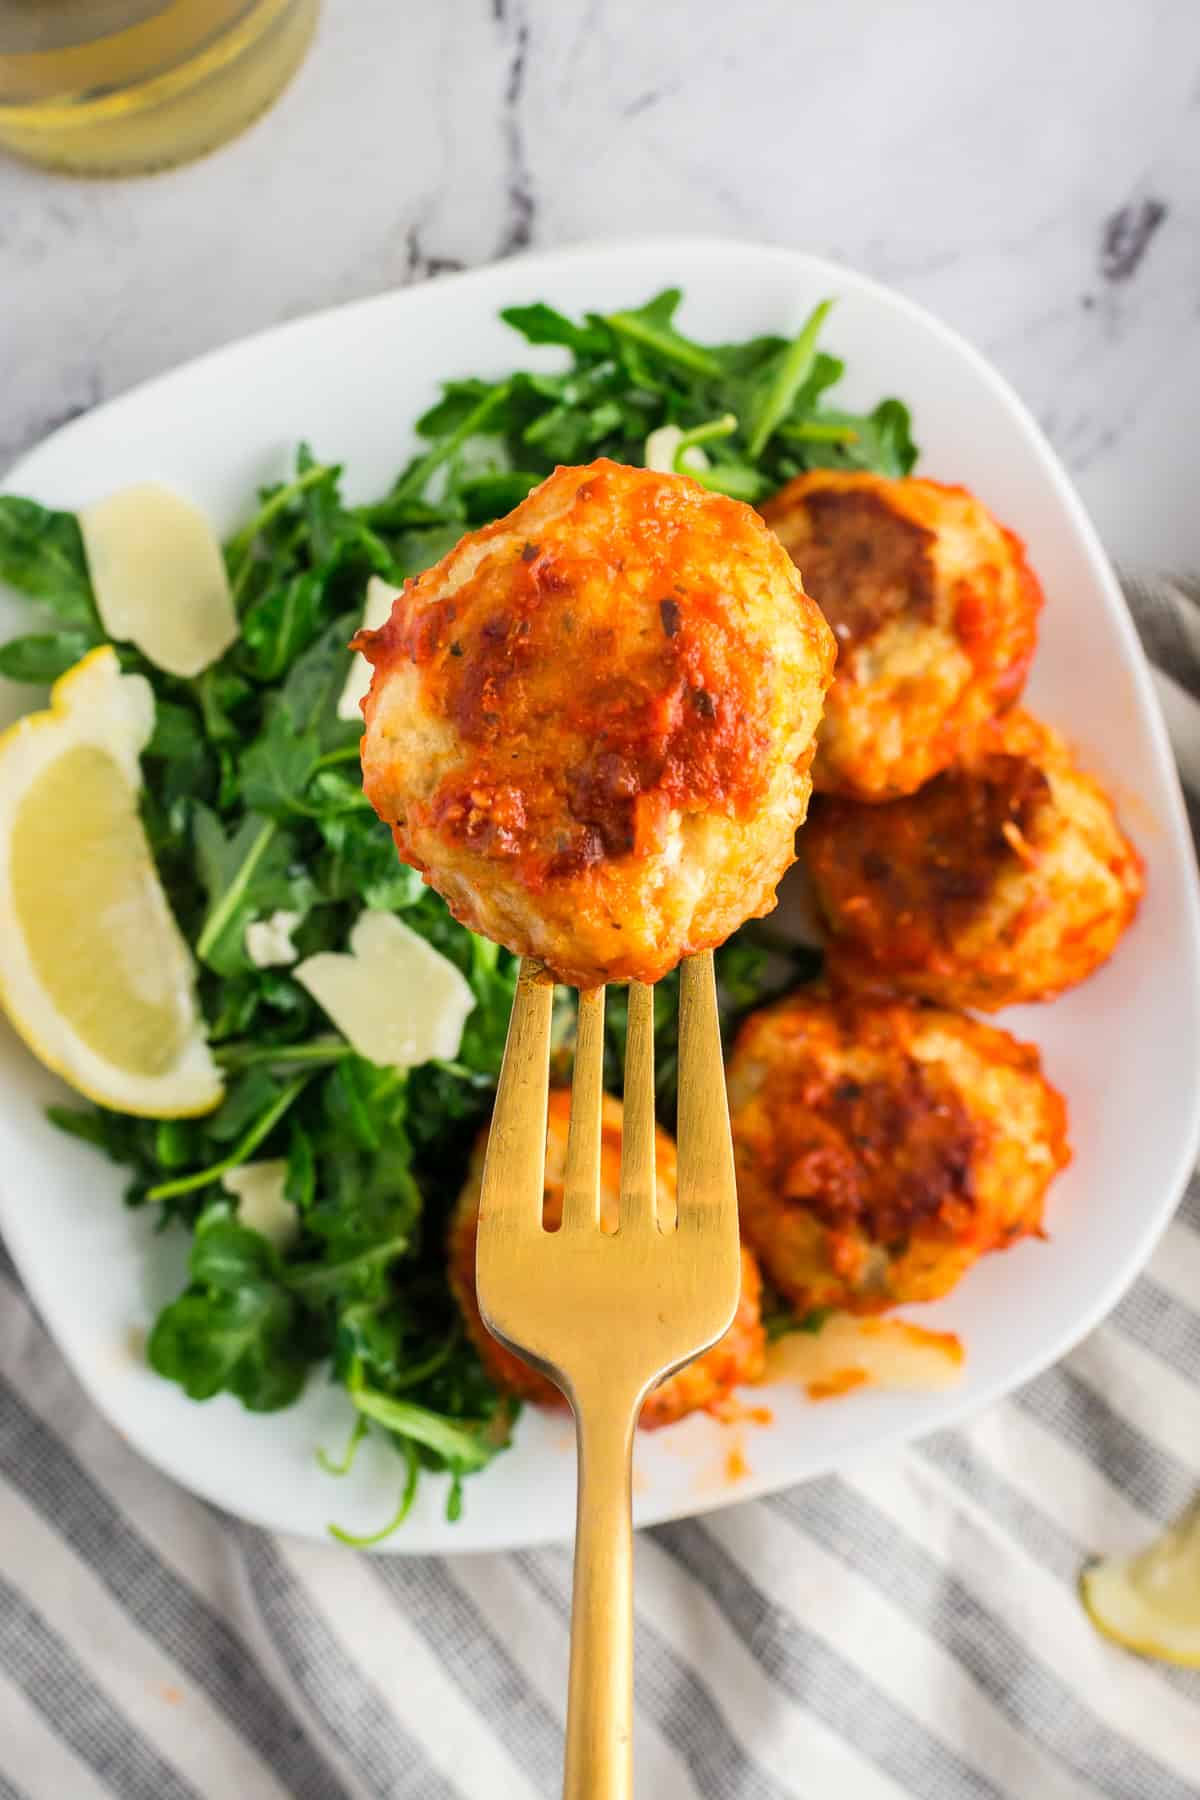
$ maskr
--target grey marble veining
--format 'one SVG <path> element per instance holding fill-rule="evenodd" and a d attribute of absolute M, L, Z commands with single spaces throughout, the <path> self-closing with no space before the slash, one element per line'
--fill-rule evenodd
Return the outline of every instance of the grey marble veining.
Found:
<path fill-rule="evenodd" d="M 446 0 L 427 8 L 380 0 L 328 0 L 315 52 L 282 102 L 242 139 L 195 166 L 140 182 L 83 183 L 0 162 L 0 464 L 77 411 L 203 349 L 316 307 L 534 247 L 655 231 L 704 231 L 795 245 L 840 258 L 923 301 L 977 342 L 1018 386 L 1075 474 L 1112 552 L 1130 563 L 1200 567 L 1195 418 L 1200 415 L 1200 5 L 1192 0 L 830 0 L 744 0 L 727 7 L 690 0 Z"/>

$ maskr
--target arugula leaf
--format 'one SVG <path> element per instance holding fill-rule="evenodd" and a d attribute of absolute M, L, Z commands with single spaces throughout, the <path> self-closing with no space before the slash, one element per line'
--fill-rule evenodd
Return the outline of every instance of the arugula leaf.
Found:
<path fill-rule="evenodd" d="M 595 446 L 621 428 L 624 415 L 613 391 L 621 379 L 619 365 L 607 360 L 576 376 L 527 378 L 541 394 L 556 397 L 557 403 L 539 414 L 522 432 L 522 446 L 535 448 L 552 463 L 584 460 Z"/>
<path fill-rule="evenodd" d="M 562 344 L 578 355 L 604 354 L 609 346 L 609 339 L 604 331 L 591 324 L 578 325 L 559 312 L 544 303 L 539 302 L 530 305 L 509 307 L 501 311 L 501 318 L 533 344 Z"/>
<path fill-rule="evenodd" d="M 451 380 L 442 384 L 442 398 L 416 421 L 415 430 L 422 437 L 432 440 L 446 439 L 457 433 L 466 422 L 478 415 L 480 408 L 491 400 L 496 391 L 496 384 L 473 378 L 465 380 Z M 393 489 L 393 499 L 404 490 L 398 482 Z"/>
<path fill-rule="evenodd" d="M 351 1392 L 354 1405 L 361 1414 L 402 1439 L 410 1439 L 435 1452 L 451 1470 L 460 1475 L 470 1474 L 484 1467 L 495 1455 L 495 1446 L 485 1438 L 486 1422 L 456 1422 L 409 1401 L 390 1397 L 368 1388 L 362 1388 Z"/>
<path fill-rule="evenodd" d="M 369 529 L 377 533 L 400 533 L 411 529 L 446 525 L 447 519 L 447 505 L 432 503 L 419 497 L 400 494 L 391 494 L 378 501 L 372 502 L 355 509 L 353 516 Z"/>
<path fill-rule="evenodd" d="M 730 459 L 721 459 L 706 471 L 691 471 L 694 478 L 711 491 L 750 503 L 763 498 L 772 491 L 772 483 L 765 476 L 748 464 Z"/>
<path fill-rule="evenodd" d="M 515 508 L 543 478 L 540 472 L 525 470 L 505 470 L 462 481 L 458 487 L 458 495 L 464 508 L 467 524 L 474 525 L 489 522 Z"/>
<path fill-rule="evenodd" d="M 380 1151 L 387 1135 L 401 1132 L 404 1112 L 404 1076 L 401 1072 L 379 1069 L 357 1055 L 338 1067 L 331 1076 L 324 1089 L 324 1101 L 329 1120 L 338 1138 L 369 1152 Z"/>
<path fill-rule="evenodd" d="M 350 662 L 348 643 L 358 620 L 342 615 L 293 663 L 282 685 L 269 702 L 263 730 L 240 758 L 239 775 L 243 804 L 269 817 L 285 821 L 291 813 L 318 819 L 325 813 L 346 810 L 346 797 L 335 784 L 313 798 L 308 789 L 323 764 L 356 757 L 361 726 L 338 718 L 337 707 Z"/>
<path fill-rule="evenodd" d="M 157 695 L 154 731 L 143 753 L 148 780 L 143 799 L 143 813 L 153 849 L 169 889 L 195 888 L 194 872 L 190 866 L 187 801 L 194 800 L 211 801 L 218 784 L 219 756 L 206 736 L 201 719 L 190 706 Z M 176 892 L 176 903 L 184 913 L 190 913 L 193 907 Z"/>
<path fill-rule="evenodd" d="M 390 835 L 372 814 L 341 811 L 321 817 L 317 822 L 325 850 L 311 865 L 316 885 L 323 898 L 335 902 L 359 899 L 370 909 L 404 911 L 416 904 L 426 891 L 420 873 L 398 860 Z"/>
<path fill-rule="evenodd" d="M 417 1288 L 415 1298 L 401 1299 L 390 1292 L 381 1300 L 357 1302 L 342 1309 L 338 1323 L 338 1357 L 350 1368 L 349 1385 L 357 1385 L 360 1377 L 393 1394 L 423 1387 L 457 1357 L 464 1344 L 464 1332 L 457 1319 L 439 1333 L 439 1321 Z"/>
<path fill-rule="evenodd" d="M 260 1067 L 252 1070 L 231 1083 L 220 1106 L 206 1121 L 207 1135 L 220 1145 L 226 1145 L 244 1137 L 255 1121 L 274 1105 L 280 1093 L 280 1084 L 269 1071 Z"/>
<path fill-rule="evenodd" d="M 208 751 L 201 721 L 193 709 L 181 703 L 158 696 L 156 700 L 154 726 L 151 738 L 143 753 L 146 757 L 160 758 L 166 761 L 203 759 Z"/>
<path fill-rule="evenodd" d="M 16 638 L 0 647 L 0 673 L 14 681 L 40 685 L 50 685 L 83 657 L 97 640 L 89 631 L 76 629 Z"/>
<path fill-rule="evenodd" d="M 356 1414 L 344 1452 L 340 1458 L 335 1459 L 322 1448 L 317 1449 L 317 1461 L 327 1474 L 340 1478 L 349 1473 L 356 1459 L 359 1445 L 368 1434 L 368 1423 L 364 1416 Z M 381 1532 L 364 1538 L 343 1532 L 336 1526 L 329 1526 L 331 1534 L 352 1547 L 362 1547 L 381 1541 L 393 1531 L 402 1520 L 403 1515 L 397 1515 Z M 420 1470 L 414 1457 L 413 1466 Z M 415 1482 L 412 1491 L 415 1497 Z"/>
<path fill-rule="evenodd" d="M 350 664 L 349 640 L 358 628 L 361 612 L 361 595 L 359 612 L 342 614 L 331 623 L 308 649 L 293 662 L 279 692 L 279 707 L 286 711 L 297 731 L 314 731 L 323 751 L 357 741 L 362 726 L 337 719 L 336 709 Z"/>
<path fill-rule="evenodd" d="M 212 666 L 190 683 L 200 708 L 203 725 L 210 740 L 217 745 L 236 742 L 242 734 L 241 720 L 254 698 L 254 691 L 250 683 L 221 662 Z"/>
<path fill-rule="evenodd" d="M 673 319 L 682 298 L 681 289 L 667 289 L 655 296 L 640 309 L 607 314 L 605 322 L 618 339 L 651 353 L 655 359 L 696 374 L 713 377 L 720 375 L 720 362 L 714 353 L 680 334 L 674 326 Z"/>
<path fill-rule="evenodd" d="M 275 682 L 290 668 L 298 653 L 311 643 L 320 622 L 324 602 L 327 577 L 322 571 L 305 571 L 264 594 L 244 615 L 241 631 L 241 664 L 256 681 L 269 684 Z"/>
<path fill-rule="evenodd" d="M 319 465 L 307 443 L 302 442 L 298 449 L 296 461 L 297 479 L 305 484 L 300 491 L 302 510 L 310 541 L 309 556 L 316 565 L 329 564 L 334 557 L 339 539 L 345 534 L 348 522 L 342 506 L 338 484 L 340 470 L 337 466 Z"/>
<path fill-rule="evenodd" d="M 267 1138 L 283 1116 L 300 1096 L 309 1077 L 304 1073 L 292 1079 L 286 1087 L 276 1089 L 270 1101 L 243 1133 L 233 1148 L 217 1161 L 208 1166 L 157 1184 L 148 1190 L 146 1197 L 150 1200 L 168 1200 L 200 1190 L 217 1182 L 224 1175 L 246 1162 Z"/>
<path fill-rule="evenodd" d="M 195 1159 L 202 1133 L 192 1120 L 168 1119 L 156 1122 L 154 1144 L 155 1156 L 165 1171 L 184 1167 Z"/>
<path fill-rule="evenodd" d="M 458 1055 L 458 1068 L 495 1079 L 498 1075 L 519 971 L 518 959 L 486 940 L 470 937 L 469 956 L 463 969 L 476 996 L 476 1004 L 465 1025 Z M 456 957 L 462 967 L 464 958 Z"/>
<path fill-rule="evenodd" d="M 281 531 L 290 536 L 297 522 L 297 514 L 307 530 L 308 522 L 303 510 L 303 499 L 307 490 L 336 481 L 340 472 L 336 465 L 322 465 L 314 463 L 303 445 L 297 461 L 304 463 L 293 480 L 264 490 L 259 509 L 226 546 L 226 558 L 235 600 L 240 600 L 251 585 L 256 574 L 276 563 L 281 552 L 277 540 Z"/>
<path fill-rule="evenodd" d="M 882 401 L 866 418 L 874 433 L 874 445 L 869 442 L 870 434 L 859 440 L 858 458 L 861 465 L 898 478 L 909 474 L 917 461 L 918 451 L 911 434 L 911 420 L 908 408 L 899 400 L 893 398 Z"/>
<path fill-rule="evenodd" d="M 308 787 L 320 760 L 320 742 L 315 732 L 297 733 L 285 704 L 274 709 L 266 729 L 242 756 L 239 767 L 241 794 L 246 805 L 274 820 L 285 820 L 292 814 L 314 816 L 306 798 Z"/>
<path fill-rule="evenodd" d="M 52 1104 L 46 1107 L 46 1116 L 49 1122 L 65 1134 L 76 1138 L 101 1151 L 116 1163 L 132 1162 L 136 1155 L 136 1126 L 132 1120 L 98 1107 L 86 1112 L 79 1108 Z"/>
<path fill-rule="evenodd" d="M 815 359 L 817 338 L 833 303 L 827 299 L 815 307 L 797 336 L 775 359 L 752 402 L 745 423 L 749 456 L 752 460 L 760 456 L 769 438 L 791 409 L 801 388 L 812 370 Z"/>
<path fill-rule="evenodd" d="M 277 1258 L 265 1238 L 237 1223 L 222 1203 L 202 1215 L 197 1223 L 189 1264 L 191 1283 L 185 1293 L 161 1311 L 147 1345 L 148 1360 L 158 1373 L 179 1383 L 190 1398 L 202 1402 L 225 1390 L 235 1395 L 250 1411 L 273 1411 L 292 1404 L 304 1386 L 311 1355 L 300 1330 L 297 1305 L 280 1280 Z"/>
<path fill-rule="evenodd" d="M 447 431 L 443 422 L 453 406 L 458 410 L 458 395 L 447 395 L 441 407 L 417 422 L 422 435 L 434 436 L 436 441 L 428 452 L 414 460 L 398 479 L 393 492 L 398 495 L 421 495 L 430 479 L 470 437 L 480 433 L 505 404 L 509 393 L 508 382 L 485 388 L 474 404 L 461 411 L 456 423 Z M 430 422 L 435 420 L 439 428 L 435 432 Z"/>
<path fill-rule="evenodd" d="M 312 1207 L 317 1193 L 317 1164 L 312 1139 L 302 1124 L 293 1119 L 290 1132 L 285 1187 L 285 1196 L 302 1215 Z"/>
<path fill-rule="evenodd" d="M 322 1155 L 322 1183 L 304 1217 L 306 1234 L 319 1243 L 320 1257 L 295 1264 L 288 1271 L 289 1286 L 312 1304 L 334 1300 L 342 1304 L 389 1297 L 388 1270 L 410 1248 L 423 1201 L 412 1170 L 412 1150 L 405 1128 L 407 1089 L 403 1072 L 379 1069 L 354 1055 L 339 1063 L 322 1082 L 321 1117 L 314 1118 L 314 1147 Z"/>
<path fill-rule="evenodd" d="M 81 535 L 75 514 L 50 510 L 31 500 L 13 496 L 0 496 L 0 579 L 22 593 L 50 608 L 64 623 L 86 632 L 92 645 L 103 640 L 92 589 Z"/>
<path fill-rule="evenodd" d="M 303 917 L 312 902 L 312 887 L 306 874 L 296 861 L 294 840 L 272 818 L 249 812 L 237 828 L 228 834 L 214 813 L 199 803 L 193 808 L 193 831 L 197 871 L 208 898 L 207 910 L 195 945 L 196 955 L 219 975 L 229 977 L 249 967 L 244 945 L 245 925 L 278 909 L 296 911 Z"/>
<path fill-rule="evenodd" d="M 406 1480 L 395 1512 L 378 1531 L 366 1534 L 353 1534 L 333 1524 L 328 1525 L 329 1534 L 348 1548 L 366 1549 L 386 1540 L 404 1523 L 414 1502 L 419 1481 L 421 1462 L 412 1439 L 401 1441 L 407 1467 Z M 367 1418 L 361 1413 L 356 1416 L 355 1424 L 342 1462 L 336 1465 L 318 1451 L 318 1457 L 327 1473 L 342 1475 L 348 1472 L 362 1436 L 367 1434 Z"/>
<path fill-rule="evenodd" d="M 397 583 L 428 568 L 455 547 L 462 535 L 462 522 L 457 518 L 427 528 L 410 530 L 402 534 L 395 545 L 393 578 Z"/>

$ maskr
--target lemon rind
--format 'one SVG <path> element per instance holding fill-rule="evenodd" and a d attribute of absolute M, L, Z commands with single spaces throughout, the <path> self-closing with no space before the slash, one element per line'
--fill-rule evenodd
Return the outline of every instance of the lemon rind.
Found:
<path fill-rule="evenodd" d="M 1080 1576 L 1080 1597 L 1090 1620 L 1102 1635 L 1126 1649 L 1155 1660 L 1189 1668 L 1200 1668 L 1200 1621 L 1191 1629 L 1168 1620 L 1139 1597 L 1128 1578 L 1131 1559 L 1114 1558 L 1092 1564 Z"/>

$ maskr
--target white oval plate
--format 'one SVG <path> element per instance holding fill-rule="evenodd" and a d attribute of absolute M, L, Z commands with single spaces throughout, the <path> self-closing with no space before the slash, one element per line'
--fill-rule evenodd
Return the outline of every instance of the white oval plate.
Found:
<path fill-rule="evenodd" d="M 1197 1153 L 1200 1012 L 1196 882 L 1181 795 L 1147 669 L 1110 568 L 1067 478 L 1026 410 L 978 353 L 917 306 L 849 271 L 788 250 L 702 240 L 665 240 L 531 256 L 284 324 L 158 379 L 63 428 L 10 471 L 5 489 L 74 508 L 124 483 L 158 477 L 194 497 L 224 530 L 237 523 L 257 485 L 282 475 L 300 437 L 344 466 L 352 500 L 380 494 L 412 448 L 410 423 L 433 399 L 438 378 L 558 362 L 555 352 L 532 352 L 497 319 L 501 306 L 542 298 L 572 313 L 638 304 L 664 285 L 684 288 L 683 328 L 711 341 L 795 330 L 817 299 L 838 297 L 825 339 L 849 365 L 839 404 L 863 404 L 895 392 L 912 405 L 923 473 L 971 486 L 1026 541 L 1048 596 L 1029 701 L 1076 742 L 1086 763 L 1110 784 L 1148 865 L 1148 896 L 1137 923 L 1106 970 L 1053 1007 L 1016 1010 L 1001 1022 L 1041 1045 L 1049 1073 L 1068 1096 L 1075 1161 L 1051 1192 L 1048 1242 L 1028 1242 L 977 1267 L 949 1300 L 918 1310 L 923 1323 L 960 1332 L 968 1350 L 965 1381 L 949 1392 L 859 1394 L 813 1406 L 784 1382 L 754 1394 L 774 1414 L 771 1425 L 723 1427 L 701 1416 L 638 1442 L 635 1509 L 640 1524 L 691 1514 L 829 1470 L 855 1455 L 948 1425 L 1040 1371 L 1099 1321 L 1142 1265 L 1177 1201 Z M 140 1343 L 158 1305 L 181 1285 L 183 1236 L 154 1236 L 152 1214 L 121 1207 L 122 1173 L 48 1127 L 39 1110 L 60 1089 L 7 1034 L 0 1042 L 0 1222 L 18 1267 L 46 1321 L 98 1407 L 144 1456 L 211 1501 L 266 1526 L 320 1538 L 331 1520 L 358 1532 L 376 1527 L 393 1509 L 402 1471 L 386 1444 L 366 1444 L 350 1477 L 336 1482 L 317 1467 L 316 1447 L 341 1448 L 351 1420 L 343 1394 L 316 1375 L 300 1405 L 274 1416 L 251 1416 L 228 1396 L 197 1406 L 143 1365 Z M 498 1549 L 565 1538 L 574 1523 L 573 1433 L 568 1420 L 525 1409 L 514 1448 L 467 1485 L 461 1522 L 444 1521 L 445 1482 L 426 1479 L 411 1519 L 385 1548 L 412 1552 Z M 17 628 L 23 609 L 0 597 L 0 638 Z M 735 1443 L 748 1472 L 729 1475 Z"/>

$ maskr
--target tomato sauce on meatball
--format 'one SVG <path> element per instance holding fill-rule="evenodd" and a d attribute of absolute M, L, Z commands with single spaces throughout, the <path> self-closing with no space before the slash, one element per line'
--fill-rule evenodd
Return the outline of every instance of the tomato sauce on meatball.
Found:
<path fill-rule="evenodd" d="M 1065 1103 L 1042 1075 L 1037 1050 L 988 1025 L 952 1012 L 906 1003 L 839 1000 L 813 988 L 752 1015 L 740 1031 L 728 1070 L 742 1230 L 771 1282 L 800 1311 L 829 1307 L 872 1313 L 905 1301 L 930 1301 L 948 1292 L 980 1255 L 1039 1231 L 1046 1188 L 1067 1159 Z"/>
<path fill-rule="evenodd" d="M 1019 543 L 968 490 L 917 478 L 889 479 L 872 474 L 816 471 L 794 478 L 762 508 L 833 628 L 840 649 L 837 670 L 819 736 L 814 778 L 817 789 L 873 802 L 913 792 L 955 759 L 974 727 L 1016 701 L 1034 651 L 1041 590 Z"/>
<path fill-rule="evenodd" d="M 831 934 L 831 965 L 841 981 L 983 1010 L 1048 999 L 1085 979 L 1109 957 L 1136 913 L 1143 887 L 1142 859 L 1121 830 L 1110 800 L 1098 782 L 1080 770 L 1061 736 L 1020 710 L 984 726 L 962 759 L 911 797 L 873 806 L 822 795 L 805 828 L 800 844 Z"/>

